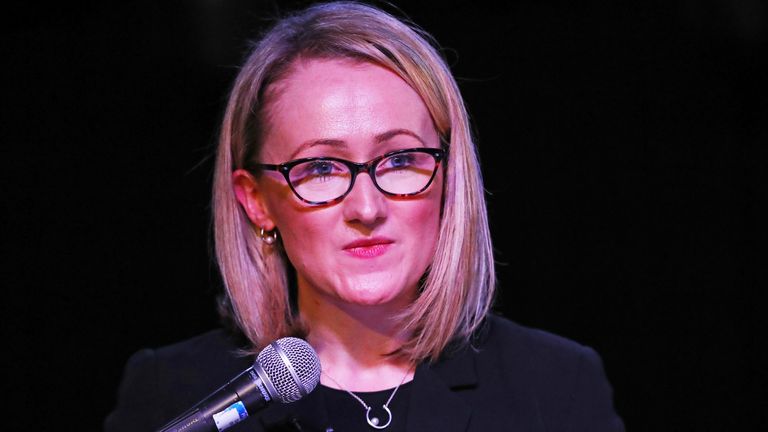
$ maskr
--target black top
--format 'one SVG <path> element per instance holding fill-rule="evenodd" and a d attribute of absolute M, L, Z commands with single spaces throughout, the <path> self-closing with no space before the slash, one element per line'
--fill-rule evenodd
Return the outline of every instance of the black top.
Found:
<path fill-rule="evenodd" d="M 366 420 L 366 411 L 362 404 L 345 391 L 331 388 L 321 385 L 317 391 L 324 400 L 329 421 L 326 430 L 331 429 L 335 432 L 363 431 L 367 432 L 374 431 Z M 388 406 L 392 416 L 391 423 L 386 427 L 385 432 L 406 432 L 406 422 L 408 411 L 408 403 L 410 398 L 412 383 L 408 382 L 400 386 Z M 392 395 L 394 388 L 373 392 L 355 392 L 371 409 L 370 415 L 371 419 L 378 418 L 381 426 L 386 423 L 388 414 L 382 407 Z"/>
<path fill-rule="evenodd" d="M 496 316 L 490 316 L 472 344 L 449 350 L 434 364 L 423 363 L 417 366 L 413 380 L 405 390 L 411 394 L 397 394 L 392 403 L 393 421 L 405 421 L 405 430 L 450 432 L 469 431 L 518 431 L 620 432 L 624 430 L 623 424 L 613 407 L 612 392 L 598 355 L 590 348 L 540 330 L 527 328 Z M 174 345 L 154 350 L 146 349 L 135 353 L 128 362 L 119 392 L 117 407 L 105 421 L 106 432 L 156 430 L 241 372 L 251 366 L 253 359 L 236 355 L 241 342 L 222 330 L 216 330 Z M 352 398 L 337 400 L 332 391 L 320 389 L 289 405 L 274 403 L 226 431 L 324 431 L 337 427 L 341 432 L 345 420 L 364 421 L 364 408 Z M 408 415 L 397 414 L 402 408 Z M 339 416 L 337 409 L 348 413 Z M 339 404 L 349 404 L 347 409 Z"/>

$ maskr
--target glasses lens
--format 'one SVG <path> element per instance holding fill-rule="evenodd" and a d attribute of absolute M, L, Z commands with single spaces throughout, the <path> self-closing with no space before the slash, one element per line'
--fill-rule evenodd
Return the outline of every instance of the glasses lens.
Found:
<path fill-rule="evenodd" d="M 379 186 L 388 193 L 397 194 L 413 194 L 421 191 L 428 185 L 434 174 L 437 164 L 435 158 L 429 153 L 413 151 L 395 154 L 380 161 L 376 168 L 376 181 Z"/>
<path fill-rule="evenodd" d="M 321 159 L 302 163 L 295 166 L 290 170 L 289 177 L 291 184 L 296 192 L 305 200 L 315 202 L 323 202 L 330 201 L 344 194 L 350 185 L 351 173 L 348 167 L 340 162 Z"/>

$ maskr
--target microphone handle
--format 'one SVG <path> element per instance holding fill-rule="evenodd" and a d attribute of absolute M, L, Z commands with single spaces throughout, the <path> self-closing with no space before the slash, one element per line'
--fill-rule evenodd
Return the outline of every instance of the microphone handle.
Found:
<path fill-rule="evenodd" d="M 261 368 L 251 367 L 236 377 L 189 410 L 172 421 L 157 432 L 220 432 L 246 418 L 252 413 L 264 408 L 272 399 L 273 389 L 272 384 L 259 376 L 263 374 Z"/>

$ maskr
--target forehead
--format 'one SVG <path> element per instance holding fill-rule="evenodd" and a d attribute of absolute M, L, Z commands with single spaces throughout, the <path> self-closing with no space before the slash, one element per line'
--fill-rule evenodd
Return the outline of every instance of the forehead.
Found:
<path fill-rule="evenodd" d="M 269 103 L 265 117 L 266 129 L 261 154 L 266 162 L 285 161 L 288 157 L 316 155 L 305 152 L 304 144 L 309 141 L 335 142 L 351 154 L 367 155 L 376 153 L 379 149 L 374 148 L 375 138 L 395 129 L 409 131 L 416 137 L 407 138 L 408 134 L 393 134 L 405 145 L 410 142 L 412 147 L 422 146 L 421 141 L 431 147 L 438 145 L 437 136 L 432 119 L 426 106 L 417 92 L 395 73 L 383 67 L 369 63 L 350 60 L 337 60 L 313 59 L 296 61 L 286 76 L 269 89 Z"/>

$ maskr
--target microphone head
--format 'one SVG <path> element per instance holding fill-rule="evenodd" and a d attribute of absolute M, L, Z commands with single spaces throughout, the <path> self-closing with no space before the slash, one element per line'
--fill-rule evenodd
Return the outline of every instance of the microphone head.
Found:
<path fill-rule="evenodd" d="M 277 393 L 276 398 L 281 402 L 286 403 L 298 400 L 313 390 L 320 381 L 321 368 L 319 360 L 315 351 L 308 343 L 301 339 L 293 337 L 286 337 L 277 340 L 263 349 L 257 357 L 256 364 L 263 369 Z"/>

